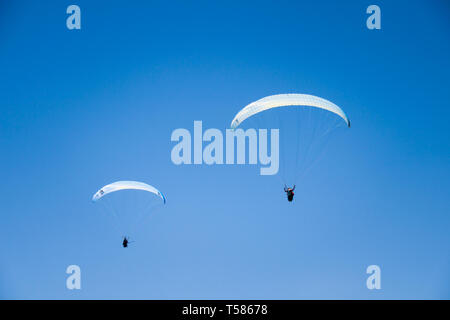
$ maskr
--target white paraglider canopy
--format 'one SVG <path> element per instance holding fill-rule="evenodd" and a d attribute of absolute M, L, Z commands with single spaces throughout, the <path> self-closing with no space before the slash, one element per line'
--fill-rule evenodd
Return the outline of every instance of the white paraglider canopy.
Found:
<path fill-rule="evenodd" d="M 231 123 L 231 128 L 234 129 L 238 127 L 244 120 L 256 114 L 266 110 L 279 107 L 294 106 L 306 106 L 318 108 L 326 110 L 336 114 L 344 120 L 349 128 L 350 126 L 350 122 L 342 109 L 333 103 L 325 99 L 316 96 L 305 94 L 279 94 L 265 97 L 249 104 L 237 113 Z"/>
<path fill-rule="evenodd" d="M 108 194 L 116 191 L 123 190 L 140 190 L 150 192 L 155 194 L 161 198 L 165 205 L 166 201 L 165 196 L 158 190 L 152 186 L 142 182 L 134 181 L 119 181 L 106 185 L 94 194 L 91 201 L 96 201 Z"/>
<path fill-rule="evenodd" d="M 283 184 L 291 186 L 306 177 L 307 172 L 324 153 L 325 148 L 328 143 L 341 129 L 350 127 L 350 122 L 347 116 L 341 108 L 332 102 L 317 96 L 306 94 L 293 93 L 289 94 L 280 94 L 268 96 L 253 102 L 240 109 L 231 121 L 231 130 L 241 128 L 264 130 L 271 135 L 270 147 L 275 146 L 271 151 L 275 156 L 277 167 L 276 175 L 282 180 Z M 277 138 L 272 139 L 275 133 Z"/>

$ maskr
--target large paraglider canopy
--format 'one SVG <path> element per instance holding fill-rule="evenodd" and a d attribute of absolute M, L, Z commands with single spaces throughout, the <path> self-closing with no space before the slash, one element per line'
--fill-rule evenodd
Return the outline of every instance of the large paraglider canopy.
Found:
<path fill-rule="evenodd" d="M 231 124 L 231 128 L 234 129 L 238 127 L 244 120 L 256 114 L 272 108 L 292 106 L 304 106 L 315 107 L 335 113 L 344 120 L 350 128 L 350 122 L 342 109 L 333 103 L 325 99 L 316 96 L 305 94 L 279 94 L 265 97 L 249 104 L 237 113 Z"/>
<path fill-rule="evenodd" d="M 333 102 L 320 97 L 308 94 L 291 93 L 289 94 L 280 94 L 268 96 L 250 103 L 240 110 L 231 121 L 231 129 L 236 130 L 240 127 L 244 130 L 252 128 L 259 129 L 279 129 L 279 170 L 277 176 L 281 178 L 283 184 L 294 186 L 318 160 L 332 136 L 336 135 L 339 128 L 346 128 L 350 127 L 349 119 L 343 110 Z"/>

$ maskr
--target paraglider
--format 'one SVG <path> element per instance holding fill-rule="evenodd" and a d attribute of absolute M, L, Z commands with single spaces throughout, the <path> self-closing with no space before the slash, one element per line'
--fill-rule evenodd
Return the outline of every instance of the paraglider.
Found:
<path fill-rule="evenodd" d="M 290 203 L 293 199 L 295 184 L 318 159 L 330 137 L 339 127 L 350 127 L 350 122 L 344 111 L 334 103 L 320 97 L 306 94 L 278 94 L 265 97 L 249 104 L 243 108 L 236 114 L 231 123 L 231 129 L 236 130 L 245 122 L 249 127 L 264 128 L 279 128 L 279 157 L 280 167 L 277 176 L 280 177 L 285 186 L 284 190 Z M 294 185 L 294 188 L 287 188 L 286 185 Z"/>
<path fill-rule="evenodd" d="M 97 201 L 104 196 L 110 193 L 122 190 L 140 190 L 150 192 L 155 194 L 161 198 L 165 205 L 166 200 L 163 194 L 158 190 L 152 186 L 142 182 L 134 181 L 118 181 L 113 183 L 112 183 L 105 186 L 95 193 L 92 199 L 94 202 Z"/>
<path fill-rule="evenodd" d="M 128 247 L 129 239 L 128 241 L 127 237 L 124 237 L 122 244 L 122 245 L 124 248 Z"/>
<path fill-rule="evenodd" d="M 294 184 L 293 188 L 287 188 L 285 184 L 284 191 L 285 193 L 286 191 L 288 201 L 291 202 L 293 201 L 295 186 Z"/>
<path fill-rule="evenodd" d="M 147 213 L 155 211 L 157 207 L 166 203 L 166 198 L 159 190 L 152 186 L 142 182 L 134 181 L 118 181 L 104 186 L 93 195 L 92 201 L 102 203 L 107 213 L 113 217 L 118 232 L 122 232 L 126 231 L 129 234 L 135 231 L 136 226 L 141 224 Z M 122 246 L 126 249 L 130 242 L 129 237 L 123 237 Z"/>
<path fill-rule="evenodd" d="M 298 107 L 313 107 L 329 111 L 336 114 L 344 120 L 349 128 L 350 126 L 350 122 L 342 109 L 333 103 L 325 99 L 316 96 L 305 94 L 279 94 L 265 97 L 249 104 L 237 113 L 231 124 L 231 128 L 234 129 L 238 127 L 242 122 L 248 118 L 266 110 L 279 107 L 297 106 Z"/>

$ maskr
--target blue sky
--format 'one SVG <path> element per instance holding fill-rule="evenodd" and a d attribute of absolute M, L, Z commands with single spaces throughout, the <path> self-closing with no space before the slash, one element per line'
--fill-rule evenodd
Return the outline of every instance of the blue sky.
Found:
<path fill-rule="evenodd" d="M 444 1 L 374 1 L 255 2 L 79 1 L 17 1 L 0 4 L 0 128 L 1 220 L 0 299 L 217 299 L 221 298 L 290 299 L 450 299 L 450 224 L 448 191 L 450 186 L 449 73 L 449 5 Z M 267 95 L 290 92 L 308 93 L 324 97 L 342 106 L 352 121 L 352 129 L 331 143 L 325 155 L 299 184 L 294 205 L 287 202 L 276 177 L 261 177 L 256 166 L 176 166 L 170 161 L 171 133 L 175 128 L 193 129 L 193 120 L 202 120 L 205 128 L 226 129 L 236 112 L 246 104 Z M 168 202 L 144 227 L 138 242 L 124 250 L 107 217 L 89 200 L 98 187 L 117 180 L 137 180 L 151 183 L 166 194 Z M 382 290 L 367 290 L 365 269 L 373 263 L 382 267 Z M 72 3 L 81 6 L 82 30 L 71 31 L 66 28 L 66 7 Z M 82 271 L 82 289 L 69 291 L 65 286 L 67 265 L 78 264 Z M 375 3 L 381 7 L 382 30 L 371 31 L 366 28 L 366 7 Z"/>

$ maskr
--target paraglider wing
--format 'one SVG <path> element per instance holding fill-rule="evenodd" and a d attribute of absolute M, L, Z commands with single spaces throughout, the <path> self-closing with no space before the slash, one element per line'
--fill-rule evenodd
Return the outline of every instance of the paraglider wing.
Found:
<path fill-rule="evenodd" d="M 108 194 L 116 191 L 129 189 L 140 190 L 150 192 L 155 194 L 161 198 L 165 205 L 166 201 L 165 196 L 158 190 L 152 186 L 145 183 L 134 181 L 119 181 L 112 183 L 105 186 L 95 193 L 91 201 L 96 201 Z"/>
<path fill-rule="evenodd" d="M 342 109 L 333 103 L 325 99 L 316 96 L 305 94 L 280 94 L 276 95 L 268 96 L 251 103 L 238 112 L 231 124 L 231 128 L 234 129 L 238 127 L 244 120 L 256 114 L 266 110 L 279 107 L 294 106 L 307 106 L 314 107 L 326 110 L 336 114 L 344 120 L 349 128 L 350 126 L 350 122 Z"/>

